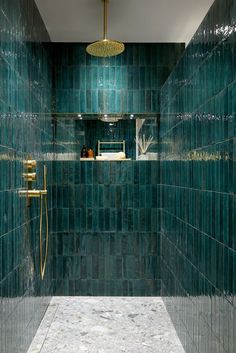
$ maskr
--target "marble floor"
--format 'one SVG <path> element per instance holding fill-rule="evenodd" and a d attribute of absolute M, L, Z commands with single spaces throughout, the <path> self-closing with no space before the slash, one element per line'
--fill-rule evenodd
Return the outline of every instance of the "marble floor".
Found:
<path fill-rule="evenodd" d="M 34 339 L 28 351 L 28 353 L 97 353 L 184 353 L 183 349 L 161 298 L 137 297 L 54 297 L 49 307 Z"/>

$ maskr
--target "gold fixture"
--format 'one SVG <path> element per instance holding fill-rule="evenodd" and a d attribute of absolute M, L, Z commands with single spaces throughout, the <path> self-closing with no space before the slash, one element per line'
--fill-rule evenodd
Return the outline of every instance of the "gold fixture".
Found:
<path fill-rule="evenodd" d="M 36 173 L 34 172 L 32 173 L 25 173 L 21 174 L 23 175 L 24 180 L 29 182 L 30 181 L 35 181 L 36 179 Z"/>
<path fill-rule="evenodd" d="M 37 176 L 35 170 L 37 164 L 36 160 L 33 160 L 30 155 L 29 158 L 23 162 L 25 168 L 25 172 L 22 175 L 24 179 L 27 183 L 27 191 L 31 191 L 32 189 L 32 182 L 35 181 Z M 30 198 L 28 194 L 27 195 L 25 194 L 25 190 L 23 190 L 19 192 L 21 197 L 22 196 L 27 196 L 27 207 L 31 207 L 31 203 Z M 20 193 L 23 192 L 22 194 Z"/>
<path fill-rule="evenodd" d="M 41 193 L 40 196 L 40 273 L 42 281 L 44 278 L 46 268 L 48 253 L 49 234 L 48 225 L 48 215 L 47 196 L 47 189 L 46 191 L 47 183 L 47 168 L 44 164 L 44 180 L 43 187 L 46 194 Z M 43 200 L 44 202 L 45 207 L 46 225 L 46 238 L 45 251 L 44 260 L 43 257 L 43 242 L 42 233 L 43 215 Z"/>
<path fill-rule="evenodd" d="M 23 162 L 25 167 L 26 168 L 31 169 L 36 168 L 36 160 L 29 160 L 31 159 L 27 160 Z"/>
<path fill-rule="evenodd" d="M 36 198 L 47 195 L 47 192 L 45 178 L 46 176 L 44 175 L 44 188 L 45 189 L 41 190 L 32 189 L 32 182 L 36 180 L 37 176 L 37 173 L 32 170 L 36 168 L 37 163 L 35 160 L 29 159 L 23 162 L 24 166 L 25 166 L 26 172 L 22 174 L 22 175 L 24 179 L 27 183 L 27 189 L 19 191 L 19 195 L 22 197 L 26 197 L 27 199 L 27 206 L 30 207 L 30 199 L 32 198 Z M 44 169 L 44 174 L 47 174 L 46 173 L 46 169 Z M 46 168 L 46 166 L 43 167 Z"/>
<path fill-rule="evenodd" d="M 109 0 L 102 0 L 104 4 L 104 34 L 103 39 L 92 43 L 88 45 L 86 49 L 87 53 L 93 56 L 104 57 L 108 57 L 115 56 L 120 54 L 124 51 L 125 47 L 123 43 L 118 41 L 112 40 L 107 39 L 107 4 Z"/>
<path fill-rule="evenodd" d="M 47 190 L 36 190 L 32 189 L 34 190 L 21 190 L 20 189 L 19 194 L 21 197 L 34 198 L 39 198 L 40 196 L 47 195 Z"/>
<path fill-rule="evenodd" d="M 19 197 L 25 197 L 27 201 L 27 207 L 31 207 L 31 198 L 40 198 L 40 226 L 39 224 L 40 230 L 40 276 L 43 281 L 46 269 L 48 253 L 49 234 L 48 217 L 47 194 L 47 168 L 44 164 L 44 170 L 43 189 L 41 190 L 32 189 L 32 181 L 36 181 L 36 173 L 31 170 L 36 168 L 36 161 L 30 159 L 23 162 L 27 172 L 23 174 L 24 179 L 27 183 L 27 189 L 19 191 Z M 43 204 L 45 208 L 46 243 L 45 246 L 45 252 L 43 257 Z"/>

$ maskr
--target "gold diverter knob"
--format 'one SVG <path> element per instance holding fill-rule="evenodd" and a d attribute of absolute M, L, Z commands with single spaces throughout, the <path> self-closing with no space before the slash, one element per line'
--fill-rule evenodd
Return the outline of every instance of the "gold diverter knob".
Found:
<path fill-rule="evenodd" d="M 34 160 L 28 159 L 30 160 L 25 160 L 24 163 L 25 168 L 31 169 L 36 168 L 36 164 L 37 164 L 36 160 Z"/>
<path fill-rule="evenodd" d="M 36 173 L 35 172 L 33 173 L 24 173 L 22 174 L 25 181 L 35 181 L 36 179 Z"/>

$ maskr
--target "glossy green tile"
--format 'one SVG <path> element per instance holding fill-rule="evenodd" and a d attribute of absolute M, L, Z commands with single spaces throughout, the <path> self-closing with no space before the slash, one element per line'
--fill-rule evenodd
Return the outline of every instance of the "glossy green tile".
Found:
<path fill-rule="evenodd" d="M 163 44 L 127 44 L 125 52 L 115 58 L 114 57 L 103 59 L 92 58 L 86 54 L 86 44 L 65 44 L 59 43 L 53 45 L 54 56 L 56 57 L 55 66 L 55 89 L 57 98 L 55 108 L 56 112 L 74 112 L 98 113 L 149 112 L 160 112 L 160 106 L 159 101 L 160 89 L 167 78 L 171 70 L 176 63 L 184 48 L 183 44 L 176 43 L 172 44 L 167 43 Z M 78 93 L 75 93 L 75 89 L 80 90 L 80 99 L 78 99 Z M 165 60 L 162 59 L 162 51 L 165 51 Z M 66 59 L 70 50 L 70 60 Z M 80 54 L 78 59 L 78 51 Z M 146 94 L 146 99 L 143 100 Z"/>
<path fill-rule="evenodd" d="M 234 1 L 223 2 L 216 0 L 192 39 L 179 62 L 162 88 L 161 97 L 160 140 L 161 155 L 160 168 L 161 202 L 161 269 L 162 291 L 166 304 L 186 352 L 233 352 L 235 344 L 231 327 L 232 317 L 235 310 L 232 300 L 234 293 L 232 286 L 232 278 L 234 278 L 233 261 L 235 248 L 233 244 L 235 236 L 233 216 L 235 212 L 235 206 L 233 201 L 234 149 L 235 130 L 232 122 L 235 106 L 233 93 L 235 82 L 233 70 L 235 43 L 235 35 L 230 31 L 225 32 L 216 30 L 222 26 L 231 27 L 235 20 Z"/>

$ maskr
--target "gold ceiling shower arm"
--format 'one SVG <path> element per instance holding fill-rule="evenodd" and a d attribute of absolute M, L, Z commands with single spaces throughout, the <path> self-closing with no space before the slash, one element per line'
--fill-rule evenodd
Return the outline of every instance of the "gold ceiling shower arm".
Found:
<path fill-rule="evenodd" d="M 102 0 L 104 4 L 103 12 L 104 20 L 104 26 L 103 39 L 106 40 L 107 40 L 107 20 L 108 22 L 107 15 L 107 6 L 108 0 Z"/>

